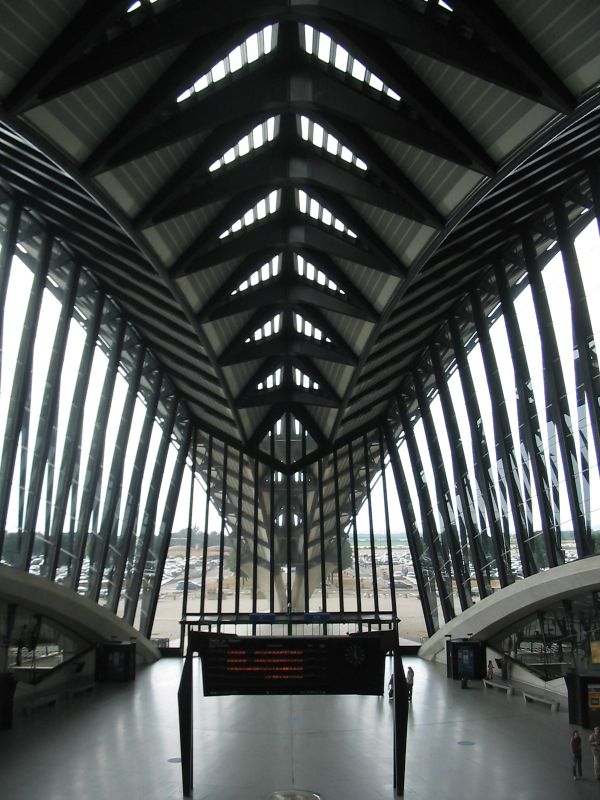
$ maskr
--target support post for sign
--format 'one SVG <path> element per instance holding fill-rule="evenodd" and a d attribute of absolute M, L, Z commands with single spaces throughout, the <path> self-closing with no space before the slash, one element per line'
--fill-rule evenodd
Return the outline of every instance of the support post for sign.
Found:
<path fill-rule="evenodd" d="M 192 797 L 193 776 L 193 657 L 196 652 L 201 658 L 204 695 L 255 694 L 359 694 L 384 695 L 385 654 L 393 652 L 394 676 L 393 765 L 395 793 L 399 796 L 404 794 L 405 758 L 408 702 L 407 689 L 396 630 L 390 630 L 331 637 L 239 637 L 233 634 L 217 634 L 189 631 L 188 646 L 178 693 L 182 780 L 184 797 Z"/>
<path fill-rule="evenodd" d="M 192 663 L 194 650 L 188 639 L 188 647 L 178 691 L 178 701 L 180 736 L 181 760 L 183 793 L 185 797 L 190 797 L 192 793 L 193 779 L 193 683 Z"/>

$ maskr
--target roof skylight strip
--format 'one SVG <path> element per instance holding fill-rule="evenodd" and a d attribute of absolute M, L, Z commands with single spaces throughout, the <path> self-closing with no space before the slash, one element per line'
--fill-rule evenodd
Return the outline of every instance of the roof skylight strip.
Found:
<path fill-rule="evenodd" d="M 346 293 L 341 289 L 321 270 L 314 266 L 311 262 L 307 261 L 300 255 L 296 255 L 295 260 L 296 272 L 301 276 L 312 282 L 316 283 L 321 286 L 325 286 L 329 289 L 343 295 Z"/>
<path fill-rule="evenodd" d="M 264 283 L 268 281 L 279 274 L 281 262 L 281 254 L 278 254 L 255 271 L 235 289 L 231 293 L 232 296 Z"/>
<path fill-rule="evenodd" d="M 276 212 L 279 206 L 281 190 L 275 189 L 266 197 L 262 199 L 252 208 L 245 212 L 245 214 L 237 220 L 227 229 L 219 235 L 219 239 L 223 239 L 229 236 L 230 234 L 235 233 Z"/>
<path fill-rule="evenodd" d="M 218 62 L 206 73 L 197 79 L 194 84 L 177 97 L 177 102 L 182 102 L 192 96 L 205 90 L 210 86 L 264 56 L 275 49 L 277 41 L 277 25 L 269 24 L 261 30 L 252 34 L 239 44 L 226 56 Z"/>
<path fill-rule="evenodd" d="M 281 328 L 281 322 L 282 314 L 278 313 L 270 320 L 254 331 L 254 332 L 250 337 L 246 338 L 245 343 L 250 343 L 254 341 L 259 341 L 275 335 L 279 333 Z"/>
<path fill-rule="evenodd" d="M 137 0 L 131 4 L 127 9 L 127 13 L 131 13 L 142 7 L 142 2 L 141 0 Z M 150 1 L 150 4 L 154 4 L 158 0 L 146 0 L 146 2 Z"/>
<path fill-rule="evenodd" d="M 256 388 L 260 391 L 267 390 L 279 387 L 282 381 L 282 369 L 278 368 L 274 372 L 267 376 L 265 380 L 258 383 Z"/>
<path fill-rule="evenodd" d="M 297 191 L 297 201 L 300 212 L 320 221 L 326 225 L 354 239 L 357 239 L 357 234 L 336 217 L 326 208 L 316 200 L 308 196 L 305 191 L 301 189 Z"/>
<path fill-rule="evenodd" d="M 297 368 L 294 368 L 293 373 L 293 377 L 295 385 L 301 388 L 316 390 L 320 389 L 319 388 L 319 383 L 313 380 L 307 375 Z"/>
<path fill-rule="evenodd" d="M 317 148 L 322 149 L 348 163 L 364 171 L 367 171 L 367 165 L 363 160 L 359 158 L 346 146 L 339 142 L 337 138 L 327 131 L 318 123 L 314 122 L 304 115 L 300 115 L 300 133 L 303 140 L 311 143 Z"/>
<path fill-rule="evenodd" d="M 449 4 L 443 0 L 423 0 L 424 5 L 437 5 L 450 12 L 453 12 L 453 8 Z"/>
<path fill-rule="evenodd" d="M 225 165 L 231 163 L 253 151 L 258 149 L 268 142 L 273 141 L 278 132 L 279 117 L 273 116 L 256 126 L 235 145 L 227 150 L 223 155 L 209 166 L 209 172 L 215 172 Z"/>
<path fill-rule="evenodd" d="M 305 319 L 298 313 L 294 313 L 294 324 L 296 332 L 318 341 L 323 341 L 331 343 L 331 339 L 324 335 L 321 330 Z"/>
<path fill-rule="evenodd" d="M 398 103 L 401 99 L 400 95 L 382 81 L 378 76 L 373 73 L 361 62 L 350 54 L 344 47 L 333 40 L 329 35 L 314 28 L 305 23 L 302 27 L 304 49 L 309 54 L 345 73 L 362 83 L 383 94 Z"/>

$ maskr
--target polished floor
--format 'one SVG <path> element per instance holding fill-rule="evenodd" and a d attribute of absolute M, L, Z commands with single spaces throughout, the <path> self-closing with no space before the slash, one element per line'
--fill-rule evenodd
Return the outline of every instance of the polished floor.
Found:
<path fill-rule="evenodd" d="M 395 797 L 392 785 L 392 707 L 387 698 L 348 696 L 205 698 L 196 692 L 193 800 L 267 800 L 275 791 L 302 790 L 316 793 L 324 800 L 376 800 Z M 56 708 L 43 708 L 17 718 L 12 731 L 0 731 L 0 800 L 169 800 L 182 797 L 177 704 L 177 692 L 182 664 L 178 659 L 166 659 L 140 670 L 134 683 L 105 684 Z M 591 758 L 584 730 L 584 781 L 572 780 L 569 747 L 571 729 L 565 709 L 553 713 L 545 705 L 525 704 L 520 695 L 511 696 L 473 684 L 466 690 L 445 677 L 445 668 L 407 656 L 404 664 L 415 669 L 414 699 L 409 713 L 405 796 L 406 800 L 568 800 L 572 798 L 600 798 L 600 783 L 592 779 Z"/>

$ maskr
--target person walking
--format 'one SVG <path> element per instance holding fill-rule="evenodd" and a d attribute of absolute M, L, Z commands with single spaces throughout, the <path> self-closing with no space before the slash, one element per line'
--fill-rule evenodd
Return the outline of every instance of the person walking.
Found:
<path fill-rule="evenodd" d="M 593 757 L 593 766 L 595 778 L 600 781 L 600 727 L 596 726 L 589 738 L 589 742 Z"/>
<path fill-rule="evenodd" d="M 578 780 L 582 778 L 582 741 L 578 731 L 574 730 L 572 735 L 570 745 L 572 756 L 572 763 L 573 779 Z"/>
<path fill-rule="evenodd" d="M 407 689 L 407 693 L 408 701 L 411 702 L 412 700 L 412 695 L 414 680 L 414 673 L 413 668 L 409 666 L 407 670 L 406 677 Z"/>

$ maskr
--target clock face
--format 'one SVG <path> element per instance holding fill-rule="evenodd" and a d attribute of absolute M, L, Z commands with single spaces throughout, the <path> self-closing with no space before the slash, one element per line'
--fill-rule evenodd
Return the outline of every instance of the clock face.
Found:
<path fill-rule="evenodd" d="M 353 666 L 357 666 L 361 664 L 365 661 L 366 654 L 364 648 L 357 644 L 353 644 L 348 646 L 345 650 L 344 656 L 346 661 Z"/>

